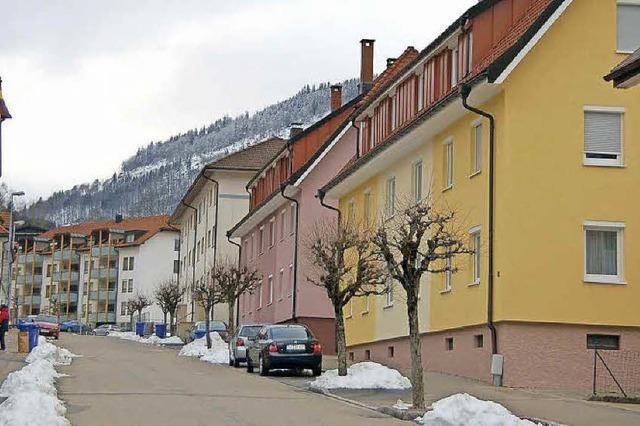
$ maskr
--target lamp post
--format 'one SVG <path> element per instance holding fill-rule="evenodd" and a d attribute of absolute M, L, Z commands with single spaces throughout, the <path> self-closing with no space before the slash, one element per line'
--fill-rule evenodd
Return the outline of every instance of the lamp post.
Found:
<path fill-rule="evenodd" d="M 0 77 L 0 178 L 2 175 L 2 122 L 6 119 L 10 119 L 12 117 L 7 108 L 2 95 L 2 80 Z"/>
<path fill-rule="evenodd" d="M 14 197 L 23 196 L 25 195 L 24 191 L 18 191 L 13 193 L 12 191 L 9 206 L 10 219 L 9 226 L 9 251 L 8 278 L 7 299 L 7 303 L 9 308 L 10 316 L 11 317 L 12 298 L 11 291 L 11 286 L 13 275 L 13 265 L 15 258 L 16 253 L 14 248 L 15 232 L 15 226 L 24 224 L 24 221 L 13 222 Z"/>

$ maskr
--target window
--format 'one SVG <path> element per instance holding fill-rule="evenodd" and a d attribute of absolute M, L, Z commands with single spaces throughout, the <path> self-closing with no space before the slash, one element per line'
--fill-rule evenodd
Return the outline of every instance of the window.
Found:
<path fill-rule="evenodd" d="M 201 251 L 201 241 L 199 241 L 197 242 L 196 255 L 196 261 L 198 261 L 200 257 Z"/>
<path fill-rule="evenodd" d="M 620 348 L 620 336 L 616 335 L 589 334 L 588 334 L 587 335 L 587 349 L 617 350 L 621 349 Z"/>
<path fill-rule="evenodd" d="M 262 282 L 258 287 L 258 309 L 262 308 Z"/>
<path fill-rule="evenodd" d="M 637 49 L 640 44 L 640 3 L 632 0 L 619 0 L 617 6 L 617 50 L 620 52 L 631 53 Z"/>
<path fill-rule="evenodd" d="M 364 295 L 363 298 L 363 309 L 362 313 L 363 315 L 369 312 L 370 308 L 370 302 L 369 295 Z"/>
<path fill-rule="evenodd" d="M 421 201 L 423 197 L 423 164 L 421 160 L 413 164 L 412 171 L 412 192 L 415 202 L 417 203 Z"/>
<path fill-rule="evenodd" d="M 394 285 L 393 280 L 391 277 L 387 278 L 386 299 L 386 306 L 384 307 L 389 307 L 393 306 L 394 298 Z"/>
<path fill-rule="evenodd" d="M 269 247 L 272 247 L 275 243 L 275 219 L 271 219 L 269 223 Z"/>
<path fill-rule="evenodd" d="M 268 280 L 268 305 L 272 304 L 273 302 L 274 289 L 273 286 L 273 275 L 269 275 Z"/>
<path fill-rule="evenodd" d="M 386 186 L 385 211 L 385 213 L 387 218 L 393 217 L 395 213 L 395 177 L 392 177 L 386 180 Z"/>
<path fill-rule="evenodd" d="M 178 274 L 180 269 L 180 260 L 177 259 L 173 261 L 173 272 L 174 274 Z"/>
<path fill-rule="evenodd" d="M 483 335 L 481 334 L 479 334 L 474 336 L 474 346 L 477 348 L 482 348 L 483 346 Z"/>
<path fill-rule="evenodd" d="M 292 203 L 290 207 L 290 234 L 293 235 L 295 231 L 296 215 L 296 209 L 295 204 Z"/>
<path fill-rule="evenodd" d="M 454 348 L 454 341 L 453 337 L 449 337 L 445 338 L 445 349 L 448 351 L 452 351 Z"/>
<path fill-rule="evenodd" d="M 129 259 L 128 257 L 124 257 L 123 259 L 123 263 L 122 270 L 125 271 L 129 270 Z"/>
<path fill-rule="evenodd" d="M 348 357 L 350 361 L 354 361 L 355 360 L 355 356 L 354 352 L 349 352 Z"/>
<path fill-rule="evenodd" d="M 472 257 L 472 284 L 480 284 L 481 265 L 480 261 L 481 247 L 481 239 L 480 228 L 476 227 L 470 231 L 471 237 L 471 241 L 473 250 Z"/>
<path fill-rule="evenodd" d="M 281 268 L 279 272 L 279 294 L 280 300 L 283 296 L 284 292 L 284 284 L 285 286 L 284 279 L 284 268 Z"/>
<path fill-rule="evenodd" d="M 483 127 L 481 122 L 477 122 L 472 126 L 471 155 L 471 175 L 474 175 L 480 172 L 482 168 L 482 151 Z"/>
<path fill-rule="evenodd" d="M 128 282 L 128 291 L 129 293 L 133 293 L 133 279 L 129 279 Z"/>
<path fill-rule="evenodd" d="M 623 236 L 624 224 L 611 222 L 586 222 L 584 226 L 585 250 L 585 281 L 590 282 L 615 283 L 623 283 Z"/>
<path fill-rule="evenodd" d="M 262 227 L 260 227 L 258 235 L 258 252 L 259 254 L 263 254 L 263 244 L 264 228 Z"/>
<path fill-rule="evenodd" d="M 207 232 L 207 236 L 206 243 L 207 247 L 211 247 L 211 230 L 208 230 Z"/>
<path fill-rule="evenodd" d="M 293 264 L 290 264 L 289 267 L 289 274 L 290 284 L 289 295 L 292 295 L 294 284 L 295 279 L 294 272 Z"/>
<path fill-rule="evenodd" d="M 393 358 L 394 356 L 395 349 L 394 346 L 388 346 L 387 350 L 388 356 L 389 358 Z"/>
<path fill-rule="evenodd" d="M 584 116 L 584 164 L 605 166 L 610 165 L 622 165 L 623 121 L 623 114 L 624 110 L 620 108 L 590 107 L 585 107 Z"/>
<path fill-rule="evenodd" d="M 444 164 L 443 168 L 444 172 L 444 189 L 447 189 L 453 186 L 454 178 L 453 170 L 454 166 L 453 149 L 453 139 L 449 139 L 444 142 Z"/>
<path fill-rule="evenodd" d="M 287 211 L 283 210 L 280 215 L 281 219 L 280 234 L 280 239 L 281 241 L 284 240 L 285 235 L 286 217 L 286 212 Z"/>
<path fill-rule="evenodd" d="M 447 292 L 451 291 L 452 285 L 451 287 L 452 281 L 452 260 L 449 256 L 446 260 L 446 268 L 447 268 L 445 272 L 445 282 L 444 291 Z"/>
<path fill-rule="evenodd" d="M 126 243 L 130 243 L 134 242 L 135 238 L 135 234 L 131 233 L 130 233 L 125 236 L 125 241 Z"/>
<path fill-rule="evenodd" d="M 458 81 L 458 49 L 456 46 L 452 51 L 452 62 L 451 83 L 451 87 L 455 87 Z"/>
<path fill-rule="evenodd" d="M 371 351 L 367 349 L 367 350 L 364 351 L 364 359 L 367 360 L 371 360 Z"/>
<path fill-rule="evenodd" d="M 52 273 L 52 265 L 50 264 L 48 264 L 46 270 L 46 277 L 51 277 Z"/>
<path fill-rule="evenodd" d="M 122 285 L 121 292 L 124 293 L 128 292 L 128 281 L 126 280 L 122 280 Z"/>
<path fill-rule="evenodd" d="M 364 213 L 365 225 L 367 226 L 371 225 L 372 221 L 372 204 L 371 193 L 369 192 L 365 192 L 364 195 Z"/>
<path fill-rule="evenodd" d="M 353 225 L 355 224 L 356 216 L 356 207 L 355 200 L 351 199 L 348 203 L 347 220 L 347 225 Z"/>
<path fill-rule="evenodd" d="M 174 251 L 179 251 L 180 249 L 180 239 L 175 239 L 174 242 Z"/>
<path fill-rule="evenodd" d="M 121 302 L 121 308 L 120 310 L 122 316 L 127 315 L 127 302 Z"/>
<path fill-rule="evenodd" d="M 211 229 L 211 242 L 210 247 L 215 247 L 216 245 L 216 235 L 217 235 L 216 231 L 216 227 L 214 224 Z"/>

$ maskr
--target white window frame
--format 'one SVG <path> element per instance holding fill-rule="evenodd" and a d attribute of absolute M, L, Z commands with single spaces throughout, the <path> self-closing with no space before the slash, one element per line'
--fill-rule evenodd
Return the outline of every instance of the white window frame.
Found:
<path fill-rule="evenodd" d="M 586 134 L 583 135 L 583 165 L 590 166 L 617 167 L 624 167 L 624 129 L 625 113 L 626 111 L 624 107 L 608 106 L 600 106 L 586 105 L 583 109 L 583 124 L 587 112 L 603 113 L 616 114 L 620 114 L 621 125 L 620 146 L 620 153 L 616 159 L 605 159 L 587 158 L 587 151 L 584 150 L 584 141 L 586 137 Z"/>
<path fill-rule="evenodd" d="M 395 214 L 396 192 L 396 181 L 395 176 L 389 176 L 385 181 L 385 215 L 387 219 L 392 218 Z"/>
<path fill-rule="evenodd" d="M 372 223 L 372 191 L 368 189 L 364 191 L 363 198 L 363 212 L 365 225 L 368 226 Z"/>
<path fill-rule="evenodd" d="M 264 252 L 264 226 L 260 226 L 259 228 L 258 235 L 258 255 L 262 255 Z"/>
<path fill-rule="evenodd" d="M 279 300 L 282 300 L 284 293 L 285 278 L 284 277 L 284 268 L 280 268 L 279 273 Z"/>
<path fill-rule="evenodd" d="M 471 126 L 472 128 L 472 133 L 471 160 L 471 164 L 470 177 L 472 177 L 480 173 L 481 173 L 483 164 L 483 149 L 484 129 L 482 120 L 479 119 L 473 122 Z M 477 136 L 478 128 L 480 128 L 480 140 L 479 153 L 478 150 L 478 140 Z"/>
<path fill-rule="evenodd" d="M 445 169 L 443 191 L 447 190 L 453 187 L 454 183 L 454 147 L 453 143 L 454 141 L 452 137 L 448 137 L 443 143 L 443 153 L 445 157 L 444 160 Z"/>
<path fill-rule="evenodd" d="M 290 264 L 289 267 L 289 279 L 290 289 L 288 293 L 288 297 L 291 297 L 293 293 L 294 283 L 294 269 L 293 264 Z"/>
<path fill-rule="evenodd" d="M 616 5 L 616 28 L 615 26 L 616 32 L 616 53 L 623 54 L 631 54 L 635 51 L 631 50 L 621 50 L 618 44 L 618 39 L 619 23 L 617 19 L 618 9 L 617 11 L 619 5 L 631 6 L 635 6 L 640 7 L 640 0 L 617 0 Z"/>
<path fill-rule="evenodd" d="M 389 308 L 394 306 L 394 282 L 393 278 L 389 277 L 388 276 L 386 285 L 388 290 L 385 295 L 386 300 L 384 301 L 386 302 L 384 308 Z"/>
<path fill-rule="evenodd" d="M 482 267 L 481 262 L 481 226 L 477 226 L 470 229 L 469 233 L 473 244 L 474 252 L 471 257 L 472 263 L 472 280 L 469 286 L 479 285 L 481 280 Z"/>
<path fill-rule="evenodd" d="M 258 287 L 258 305 L 257 309 L 261 309 L 262 307 L 263 286 L 263 282 L 261 282 Z"/>
<path fill-rule="evenodd" d="M 274 291 L 274 287 L 273 276 L 271 273 L 268 277 L 268 293 L 269 291 L 268 297 L 268 301 L 267 305 L 271 305 L 273 303 Z"/>
<path fill-rule="evenodd" d="M 356 217 L 356 204 L 355 199 L 351 198 L 348 202 L 347 207 L 347 225 L 351 226 L 355 225 Z"/>
<path fill-rule="evenodd" d="M 452 264 L 452 259 L 453 258 L 449 257 L 445 260 L 446 264 L 446 267 L 450 268 L 445 272 L 445 274 L 444 287 L 443 292 L 450 292 L 452 289 L 452 270 L 451 272 Z"/>
<path fill-rule="evenodd" d="M 275 233 L 276 231 L 275 229 L 276 225 L 275 221 L 275 217 L 274 217 L 270 219 L 269 224 L 269 248 L 271 248 L 275 245 L 276 239 Z"/>
<path fill-rule="evenodd" d="M 624 277 L 624 235 L 625 223 L 621 222 L 601 221 L 594 221 L 590 220 L 583 223 L 583 264 L 584 282 L 591 283 L 618 284 L 626 284 Z M 616 249 L 617 263 L 617 275 L 587 274 L 587 230 L 616 232 L 617 236 L 617 245 Z"/>
<path fill-rule="evenodd" d="M 280 236 L 280 241 L 283 241 L 285 238 L 285 234 L 286 234 L 285 230 L 286 224 L 286 210 L 282 210 L 280 214 L 281 219 Z"/>
<path fill-rule="evenodd" d="M 353 298 L 349 300 L 348 305 L 348 312 L 346 316 L 345 315 L 345 319 L 349 319 L 352 318 L 353 314 Z"/>
<path fill-rule="evenodd" d="M 367 294 L 366 293 L 363 297 L 364 301 L 364 308 L 361 314 L 364 315 L 368 313 L 369 313 L 370 307 L 370 296 Z"/>
<path fill-rule="evenodd" d="M 451 82 L 451 86 L 452 88 L 456 86 L 458 82 L 458 48 L 457 46 L 452 49 L 452 63 Z"/>
<path fill-rule="evenodd" d="M 424 164 L 421 158 L 416 161 L 412 163 L 411 181 L 412 189 L 413 200 L 416 204 L 422 201 L 424 197 Z M 418 178 L 418 169 L 420 170 L 419 180 Z M 417 192 L 419 188 L 419 193 Z"/>

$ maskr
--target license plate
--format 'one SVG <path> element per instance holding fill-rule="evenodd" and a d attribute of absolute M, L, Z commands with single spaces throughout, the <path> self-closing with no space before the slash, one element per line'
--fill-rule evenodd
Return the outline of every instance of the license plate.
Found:
<path fill-rule="evenodd" d="M 286 346 L 287 351 L 302 351 L 306 350 L 306 346 L 303 344 L 292 344 Z"/>

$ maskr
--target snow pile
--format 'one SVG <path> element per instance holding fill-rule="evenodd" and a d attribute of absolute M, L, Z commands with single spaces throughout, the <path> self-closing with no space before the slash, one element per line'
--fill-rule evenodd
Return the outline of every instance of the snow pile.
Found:
<path fill-rule="evenodd" d="M 156 335 L 152 335 L 147 338 L 139 336 L 133 332 L 117 332 L 113 331 L 109 332 L 108 336 L 120 338 L 120 339 L 134 341 L 140 343 L 154 345 L 177 345 L 185 343 L 177 336 L 173 336 L 166 338 L 160 338 Z"/>
<path fill-rule="evenodd" d="M 324 389 L 392 389 L 399 390 L 412 388 L 409 379 L 401 375 L 398 371 L 374 362 L 363 362 L 355 364 L 348 368 L 348 372 L 347 376 L 338 376 L 338 370 L 336 369 L 327 371 L 310 384 L 311 388 Z"/>
<path fill-rule="evenodd" d="M 57 392 L 55 386 L 55 379 L 63 376 L 55 371 L 54 365 L 69 365 L 76 355 L 65 349 L 59 348 L 40 337 L 38 345 L 26 358 L 28 365 L 17 371 L 10 373 L 0 387 L 0 397 L 8 398 L 0 406 L 0 425 L 24 426 L 51 425 L 71 425 L 65 417 L 66 407 L 57 397 Z"/>
<path fill-rule="evenodd" d="M 206 336 L 195 340 L 188 344 L 182 347 L 179 356 L 199 357 L 203 361 L 213 363 L 228 363 L 229 359 L 228 344 L 224 342 L 224 341 L 217 332 L 210 332 L 212 344 L 211 350 L 207 348 Z"/>
<path fill-rule="evenodd" d="M 466 393 L 451 395 L 432 404 L 433 409 L 429 411 L 422 417 L 417 417 L 416 422 L 424 425 L 435 426 L 463 426 L 471 424 L 481 426 L 522 426 L 535 425 L 535 423 L 518 418 L 501 405 L 491 401 L 486 401 L 480 400 Z"/>

